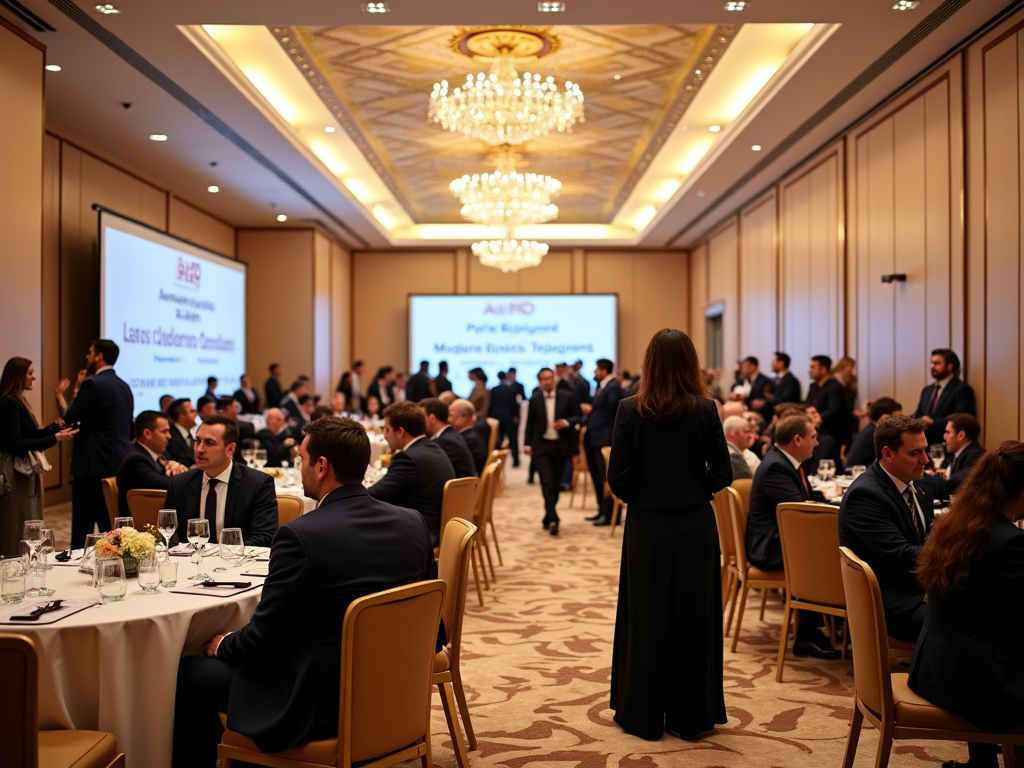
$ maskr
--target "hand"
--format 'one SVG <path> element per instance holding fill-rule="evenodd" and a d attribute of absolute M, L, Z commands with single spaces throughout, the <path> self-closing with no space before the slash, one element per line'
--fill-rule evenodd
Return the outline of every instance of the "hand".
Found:
<path fill-rule="evenodd" d="M 934 424 L 934 420 L 929 416 L 921 416 L 920 419 L 928 428 Z"/>
<path fill-rule="evenodd" d="M 590 414 L 593 409 L 593 405 L 584 403 L 580 405 L 581 412 L 584 414 Z"/>
<path fill-rule="evenodd" d="M 752 410 L 759 410 L 764 407 L 765 403 L 765 399 L 755 399 L 749 403 Z"/>
<path fill-rule="evenodd" d="M 569 427 L 569 422 L 563 419 L 559 419 L 552 424 L 552 428 L 558 431 Z"/>
<path fill-rule="evenodd" d="M 75 392 L 77 392 L 84 381 L 87 377 L 88 373 L 87 369 L 83 369 L 78 372 L 75 387 Z"/>
<path fill-rule="evenodd" d="M 229 633 L 222 633 L 211 639 L 207 644 L 205 648 L 205 653 L 208 658 L 217 658 L 217 650 L 222 640 Z"/>
<path fill-rule="evenodd" d="M 188 468 L 178 462 L 171 460 L 161 460 L 160 463 L 164 467 L 166 476 L 171 477 L 188 471 Z"/>
<path fill-rule="evenodd" d="M 524 446 L 523 451 L 525 456 L 532 456 L 532 447 L 530 446 Z"/>
<path fill-rule="evenodd" d="M 289 437 L 284 440 L 284 445 L 287 447 L 293 447 L 296 443 L 297 442 L 293 438 Z"/>
<path fill-rule="evenodd" d="M 63 429 L 55 434 L 57 441 L 60 442 L 70 441 L 79 431 L 78 429 Z"/>
<path fill-rule="evenodd" d="M 55 389 L 56 394 L 60 395 L 64 393 L 68 389 L 70 385 L 70 379 L 64 378 L 59 381 Z"/>

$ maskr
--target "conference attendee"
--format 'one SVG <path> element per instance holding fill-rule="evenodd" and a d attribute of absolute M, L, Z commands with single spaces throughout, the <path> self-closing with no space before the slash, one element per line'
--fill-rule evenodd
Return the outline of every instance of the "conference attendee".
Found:
<path fill-rule="evenodd" d="M 520 403 L 524 402 L 527 400 L 524 385 L 517 380 L 517 369 L 514 367 L 510 367 L 506 373 L 506 384 L 514 389 L 517 395 Z"/>
<path fill-rule="evenodd" d="M 498 420 L 500 426 L 496 445 L 502 445 L 507 437 L 513 467 L 519 466 L 518 430 L 520 406 L 520 397 L 516 389 L 508 383 L 508 375 L 504 372 L 498 372 L 499 384 L 490 389 L 490 416 Z"/>
<path fill-rule="evenodd" d="M 376 397 L 382 408 L 385 408 L 395 401 L 393 389 L 393 383 L 396 376 L 393 366 L 383 366 L 378 371 L 374 381 L 368 386 L 367 393 L 367 397 Z"/>
<path fill-rule="evenodd" d="M 868 411 L 869 423 L 858 432 L 846 453 L 844 464 L 847 469 L 854 466 L 868 466 L 875 461 L 874 436 L 877 423 L 883 419 L 895 415 L 902 415 L 902 405 L 891 397 L 880 397 L 874 401 Z"/>
<path fill-rule="evenodd" d="M 408 378 L 404 372 L 396 372 L 394 382 L 392 387 L 392 391 L 394 395 L 394 402 L 403 402 L 407 400 L 406 389 Z"/>
<path fill-rule="evenodd" d="M 6 494 L 0 486 L 0 556 L 11 558 L 19 557 L 24 524 L 27 520 L 43 520 L 42 476 L 36 472 L 24 473 L 14 468 L 15 459 L 20 464 L 29 462 L 31 453 L 45 451 L 60 442 L 68 442 L 79 430 L 72 428 L 63 428 L 58 421 L 40 428 L 34 412 L 24 393 L 34 390 L 35 373 L 32 361 L 22 357 L 12 357 L 6 363 L 0 378 L 0 472 L 5 480 Z"/>
<path fill-rule="evenodd" d="M 486 386 L 487 380 L 487 376 L 481 367 L 471 369 L 468 373 L 468 377 L 473 384 L 472 389 L 467 398 L 473 405 L 478 416 L 487 417 L 490 412 L 490 394 Z"/>
<path fill-rule="evenodd" d="M 302 420 L 296 425 L 300 430 L 302 425 L 312 419 L 312 415 L 316 409 L 317 405 L 316 398 L 309 394 L 304 394 L 299 399 L 300 416 Z"/>
<path fill-rule="evenodd" d="M 196 401 L 196 407 L 197 417 L 202 421 L 211 416 L 216 415 L 216 399 L 208 395 L 203 395 Z"/>
<path fill-rule="evenodd" d="M 447 391 L 440 392 L 437 396 L 441 401 L 450 407 L 453 402 L 458 398 L 456 394 L 451 390 L 445 390 Z"/>
<path fill-rule="evenodd" d="M 922 390 L 919 403 L 914 415 L 926 424 L 926 438 L 930 444 L 942 442 L 945 430 L 945 423 L 949 415 L 955 413 L 962 413 L 976 416 L 975 394 L 971 386 L 962 381 L 960 377 L 960 361 L 958 355 L 950 349 L 941 348 L 931 351 L 930 370 L 934 383 L 927 386 Z"/>
<path fill-rule="evenodd" d="M 189 467 L 194 466 L 194 439 L 193 430 L 196 424 L 197 412 L 188 398 L 182 398 L 174 401 L 168 410 L 168 419 L 170 423 L 170 440 L 165 451 L 170 459 Z"/>
<path fill-rule="evenodd" d="M 347 403 L 353 403 L 352 380 L 352 373 L 348 371 L 343 372 L 335 391 L 342 393 L 345 397 Z"/>
<path fill-rule="evenodd" d="M 284 393 L 281 382 L 281 369 L 279 364 L 272 362 L 269 366 L 269 377 L 266 381 L 264 387 L 264 391 L 266 407 L 270 408 L 279 406 Z"/>
<path fill-rule="evenodd" d="M 205 657 L 183 657 L 179 664 L 174 726 L 173 768 L 215 765 L 222 729 L 218 713 L 226 713 L 228 728 L 252 739 L 263 752 L 277 752 L 306 742 L 338 737 L 342 620 L 350 603 L 359 597 L 426 579 L 433 559 L 428 532 L 420 514 L 374 499 L 361 484 L 371 453 L 366 431 L 352 420 L 329 417 L 307 424 L 301 450 L 303 493 L 319 502 L 318 508 L 280 528 L 273 540 L 270 563 L 259 604 L 248 623 L 237 631 L 216 635 L 206 646 Z"/>
<path fill-rule="evenodd" d="M 741 361 L 739 370 L 741 378 L 739 384 L 734 387 L 732 393 L 732 399 L 748 402 L 751 410 L 760 412 L 765 406 L 765 395 L 770 392 L 772 387 L 772 381 L 759 371 L 759 361 L 757 357 L 749 356 Z"/>
<path fill-rule="evenodd" d="M 216 401 L 219 397 L 216 392 L 216 389 L 219 383 L 217 377 L 210 376 L 207 380 L 207 387 L 201 397 L 209 397 Z"/>
<path fill-rule="evenodd" d="M 863 411 L 857 410 L 858 384 L 856 373 L 856 361 L 848 356 L 843 356 L 834 365 L 831 372 L 832 377 L 840 384 L 843 390 L 845 409 L 844 414 L 846 422 L 843 433 L 847 438 L 842 442 L 847 448 L 851 445 L 854 434 L 858 431 L 861 417 L 865 415 Z"/>
<path fill-rule="evenodd" d="M 239 420 L 240 406 L 238 402 L 232 397 L 223 396 L 218 398 L 217 407 L 217 413 L 222 416 L 229 418 L 236 422 L 239 430 L 239 440 L 251 440 L 255 438 L 255 428 L 253 424 L 247 421 Z"/>
<path fill-rule="evenodd" d="M 741 418 L 746 411 L 745 405 L 739 401 L 727 401 L 719 407 L 720 419 L 723 423 L 727 419 L 731 417 L 737 417 Z"/>
<path fill-rule="evenodd" d="M 446 392 L 451 392 L 453 388 L 448 376 L 448 365 L 446 361 L 439 361 L 438 374 L 433 381 L 435 394 L 439 397 Z"/>
<path fill-rule="evenodd" d="M 442 447 L 427 438 L 424 412 L 415 404 L 408 402 L 390 404 L 384 411 L 384 436 L 392 450 L 393 454 L 387 473 L 368 489 L 373 498 L 418 511 L 426 523 L 432 547 L 438 545 L 445 483 L 456 477 L 455 470 Z"/>
<path fill-rule="evenodd" d="M 253 389 L 251 379 L 247 374 L 243 374 L 240 378 L 240 388 L 234 392 L 233 397 L 239 404 L 240 412 L 246 414 L 258 414 L 262 412 L 260 399 L 258 393 Z"/>
<path fill-rule="evenodd" d="M 349 412 L 347 406 L 347 397 L 344 391 L 338 390 L 333 393 L 330 404 L 332 415 L 340 417 L 349 417 Z"/>
<path fill-rule="evenodd" d="M 465 440 L 449 422 L 449 407 L 437 398 L 427 398 L 420 401 L 419 405 L 424 412 L 427 437 L 438 444 L 448 457 L 454 469 L 456 478 L 473 477 L 478 476 L 475 460 Z"/>
<path fill-rule="evenodd" d="M 728 448 L 733 480 L 749 478 L 753 478 L 753 472 L 748 464 L 744 455 L 750 444 L 750 424 L 740 416 L 729 416 L 722 424 L 724 434 Z"/>
<path fill-rule="evenodd" d="M 579 405 L 592 403 L 591 391 L 589 382 L 580 374 L 583 364 L 581 360 L 577 360 L 569 369 L 568 380 L 571 387 L 575 401 Z"/>
<path fill-rule="evenodd" d="M 333 409 L 330 405 L 317 405 L 310 416 L 310 422 L 328 416 L 335 416 Z"/>
<path fill-rule="evenodd" d="M 745 411 L 741 417 L 750 424 L 750 447 L 744 451 L 744 456 L 752 472 L 756 470 L 764 454 L 771 445 L 771 440 L 767 433 L 767 423 L 761 414 L 753 411 Z"/>
<path fill-rule="evenodd" d="M 524 442 L 524 453 L 532 458 L 532 465 L 539 477 L 545 508 L 543 527 L 552 535 L 558 535 L 560 520 L 556 508 L 560 493 L 561 480 L 564 464 L 578 451 L 577 428 L 581 418 L 581 410 L 568 389 L 556 390 L 555 375 L 551 368 L 544 367 L 538 373 L 538 388 L 530 398 Z"/>
<path fill-rule="evenodd" d="M 801 386 L 799 380 L 790 372 L 791 359 L 789 355 L 777 350 L 772 361 L 772 369 L 774 377 L 770 394 L 766 393 L 764 397 L 764 405 L 774 411 L 777 406 L 789 402 L 801 402 Z"/>
<path fill-rule="evenodd" d="M 291 449 L 298 444 L 294 437 L 282 410 L 278 408 L 270 408 L 266 413 L 266 427 L 255 434 L 255 438 L 259 441 L 260 448 L 265 449 L 267 453 L 267 467 L 281 467 L 283 461 L 291 461 Z"/>
<path fill-rule="evenodd" d="M 167 417 L 155 411 L 144 411 L 135 417 L 134 426 L 136 438 L 118 469 L 116 476 L 119 512 L 120 516 L 131 516 L 127 496 L 129 490 L 150 489 L 167 490 L 171 477 L 188 471 L 188 466 L 169 459 L 165 452 L 171 438 L 171 428 Z"/>
<path fill-rule="evenodd" d="M 817 408 L 822 420 L 821 432 L 831 436 L 841 446 L 847 439 L 845 433 L 850 424 L 846 414 L 846 401 L 842 385 L 831 376 L 832 359 L 825 355 L 817 355 L 812 358 L 809 369 L 809 375 L 812 381 L 808 389 L 807 403 L 812 404 Z"/>
<path fill-rule="evenodd" d="M 481 439 L 476 429 L 476 412 L 469 400 L 456 399 L 448 405 L 449 413 L 449 423 L 463 439 L 473 459 L 474 467 L 478 476 L 482 474 L 487 461 L 487 445 Z"/>
<path fill-rule="evenodd" d="M 626 397 L 633 395 L 633 383 L 631 375 L 628 369 L 622 369 L 617 372 L 616 377 L 623 392 L 623 396 Z"/>
<path fill-rule="evenodd" d="M 916 642 L 923 624 L 925 613 L 924 592 L 914 574 L 918 556 L 932 523 L 933 511 L 930 495 L 919 493 L 913 483 L 922 477 L 929 460 L 923 421 L 907 416 L 891 416 L 877 423 L 875 433 L 876 461 L 849 486 L 842 499 L 838 523 L 840 545 L 849 548 L 870 566 L 878 579 L 889 635 L 905 642 Z"/>
<path fill-rule="evenodd" d="M 977 442 L 981 428 L 980 422 L 973 416 L 968 414 L 950 414 L 946 420 L 944 439 L 946 454 L 946 465 L 943 472 L 926 471 L 926 475 L 918 483 L 924 492 L 930 493 L 933 500 L 946 500 L 956 493 L 973 467 L 987 451 Z"/>
<path fill-rule="evenodd" d="M 113 367 L 119 355 L 119 347 L 112 340 L 98 339 L 92 342 L 86 357 L 87 368 L 79 373 L 70 406 L 66 403 L 64 395 L 69 383 L 63 379 L 56 392 L 58 408 L 66 425 L 79 429 L 71 459 L 72 489 L 72 517 L 71 548 L 82 548 L 87 534 L 97 526 L 101 532 L 109 530 L 110 521 L 102 489 L 102 478 L 114 476 L 129 448 L 133 437 L 132 418 L 134 411 L 134 399 L 129 385 L 118 377 Z"/>
<path fill-rule="evenodd" d="M 594 487 L 598 508 L 597 514 L 587 520 L 592 520 L 596 526 L 611 525 L 612 498 L 605 497 L 604 490 L 607 475 L 601 447 L 611 446 L 615 418 L 622 396 L 622 389 L 614 375 L 614 366 L 613 361 L 604 358 L 597 360 L 594 375 L 597 386 L 591 403 L 580 404 L 581 411 L 586 417 L 586 431 L 582 440 L 589 471 Z"/>
<path fill-rule="evenodd" d="M 351 374 L 351 383 L 350 406 L 353 411 L 357 412 L 364 408 L 365 391 L 362 378 L 365 365 L 362 360 L 355 360 L 352 365 Z"/>
<path fill-rule="evenodd" d="M 939 707 L 960 716 L 980 730 L 1008 733 L 1024 725 L 1024 662 L 1019 651 L 1024 641 L 1024 604 L 1021 599 L 1021 588 L 1024 583 L 1024 532 L 1014 524 L 1024 516 L 1024 443 L 1006 440 L 996 450 L 982 457 L 962 485 L 962 490 L 949 511 L 939 517 L 918 556 L 916 574 L 927 595 L 925 623 L 917 642 L 908 681 L 910 689 Z M 969 763 L 946 761 L 942 768 L 997 768 L 997 745 L 968 742 Z"/>
<path fill-rule="evenodd" d="M 810 418 L 817 433 L 818 442 L 811 455 L 802 465 L 804 471 L 807 475 L 818 474 L 821 460 L 832 460 L 836 475 L 844 474 L 844 463 L 842 459 L 842 446 L 835 438 L 823 431 L 823 421 L 816 407 L 811 404 L 807 404 L 802 407 L 805 414 Z"/>
<path fill-rule="evenodd" d="M 821 496 L 812 493 L 801 464 L 808 459 L 817 443 L 816 428 L 807 416 L 790 416 L 781 421 L 776 430 L 776 441 L 754 474 L 751 487 L 745 544 L 749 562 L 762 570 L 778 570 L 784 568 L 776 510 L 779 503 L 822 500 Z M 840 656 L 822 630 L 823 619 L 820 613 L 800 610 L 793 650 L 794 656 L 836 660 Z"/>
<path fill-rule="evenodd" d="M 556 379 L 556 388 L 572 393 L 573 389 L 572 385 L 569 380 L 570 374 L 570 369 L 567 363 L 566 362 L 556 363 L 554 371 Z"/>
<path fill-rule="evenodd" d="M 612 490 L 630 509 L 623 536 L 612 661 L 610 706 L 616 723 L 628 733 L 649 740 L 660 739 L 665 731 L 690 740 L 726 722 L 723 680 L 721 577 L 717 528 L 711 502 L 714 493 L 731 483 L 730 460 L 715 402 L 709 398 L 694 344 L 682 331 L 666 329 L 655 334 L 644 355 L 638 394 L 622 401 L 615 417 L 608 479 Z"/>
<path fill-rule="evenodd" d="M 409 377 L 404 389 L 406 399 L 412 402 L 417 403 L 430 396 L 430 390 L 431 378 L 429 374 L 429 362 L 425 360 L 420 362 L 419 371 Z"/>
<path fill-rule="evenodd" d="M 195 468 L 171 478 L 164 508 L 177 509 L 179 525 L 177 534 L 179 543 L 187 541 L 187 523 L 189 519 L 204 518 L 209 521 L 210 543 L 217 543 L 219 532 L 226 528 L 241 528 L 245 546 L 269 546 L 277 528 L 277 503 L 273 477 L 233 460 L 239 437 L 236 421 L 216 414 L 202 423 L 197 432 L 195 452 Z"/>
<path fill-rule="evenodd" d="M 160 411 L 161 412 L 166 414 L 171 404 L 175 399 L 173 395 L 167 394 L 161 396 L 159 401 Z"/>
<path fill-rule="evenodd" d="M 279 404 L 280 408 L 291 422 L 300 426 L 309 420 L 304 417 L 300 401 L 300 398 L 307 394 L 307 383 L 300 377 L 293 382 L 290 387 L 288 393 L 283 396 Z"/>

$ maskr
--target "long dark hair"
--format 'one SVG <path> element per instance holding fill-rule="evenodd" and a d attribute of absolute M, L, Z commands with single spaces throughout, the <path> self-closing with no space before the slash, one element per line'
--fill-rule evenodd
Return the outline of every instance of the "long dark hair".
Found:
<path fill-rule="evenodd" d="M 1006 440 L 994 451 L 990 451 L 979 459 L 958 490 L 950 510 L 937 519 L 918 557 L 915 573 L 924 589 L 942 596 L 948 596 L 960 588 L 970 569 L 971 563 L 997 520 L 1024 490 L 1024 443 Z"/>
<path fill-rule="evenodd" d="M 643 418 L 672 418 L 693 413 L 701 398 L 707 398 L 707 387 L 700 367 L 698 355 L 691 339 L 681 331 L 673 329 L 663 329 L 654 335 L 646 350 L 641 369 L 641 375 L 636 397 L 636 412 Z"/>
<path fill-rule="evenodd" d="M 0 375 L 0 399 L 9 396 L 17 398 L 28 412 L 34 419 L 34 414 L 24 395 L 24 381 L 32 362 L 26 358 L 16 356 L 9 359 L 5 365 L 3 371 Z"/>

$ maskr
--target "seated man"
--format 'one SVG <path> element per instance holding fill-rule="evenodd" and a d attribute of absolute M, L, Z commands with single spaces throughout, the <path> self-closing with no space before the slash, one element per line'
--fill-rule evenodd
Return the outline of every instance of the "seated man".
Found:
<path fill-rule="evenodd" d="M 388 406 L 384 411 L 384 436 L 394 453 L 386 474 L 376 483 L 369 488 L 370 495 L 377 499 L 415 510 L 421 514 L 426 522 L 432 546 L 438 546 L 444 487 L 447 481 L 455 478 L 455 472 L 446 454 L 440 446 L 426 438 L 426 425 L 423 411 L 414 403 L 403 401 Z"/>
<path fill-rule="evenodd" d="M 844 470 L 840 445 L 834 436 L 822 431 L 823 427 L 822 419 L 815 405 L 808 404 L 804 406 L 804 411 L 811 420 L 818 435 L 818 443 L 809 458 L 802 463 L 806 475 L 817 474 L 820 461 L 824 459 L 832 459 L 837 476 L 843 474 Z"/>
<path fill-rule="evenodd" d="M 135 417 L 134 427 L 136 439 L 120 466 L 116 475 L 119 501 L 119 515 L 131 516 L 127 501 L 127 491 L 137 489 L 167 489 L 172 476 L 186 472 L 188 467 L 167 458 L 164 453 L 171 438 L 171 431 L 166 415 L 153 411 L 144 411 Z"/>
<path fill-rule="evenodd" d="M 252 423 L 238 420 L 239 410 L 239 403 L 232 397 L 225 396 L 218 399 L 217 408 L 218 414 L 231 419 L 236 422 L 239 429 L 239 440 L 250 440 L 255 438 L 255 429 Z"/>
<path fill-rule="evenodd" d="M 204 421 L 208 418 L 216 414 L 216 399 L 208 395 L 204 395 L 199 398 L 196 403 L 197 414 L 200 420 Z"/>
<path fill-rule="evenodd" d="M 195 469 L 171 478 L 164 507 L 177 510 L 179 525 L 177 535 L 179 543 L 187 541 L 187 520 L 197 518 L 205 518 L 210 521 L 210 543 L 217 543 L 219 531 L 227 527 L 241 528 L 245 546 L 269 546 L 277 528 L 278 511 L 273 477 L 232 460 L 237 447 L 238 431 L 236 423 L 226 417 L 213 415 L 200 425 L 196 438 Z"/>
<path fill-rule="evenodd" d="M 923 591 L 914 573 L 917 557 L 933 521 L 932 501 L 929 494 L 919 493 L 913 483 L 921 478 L 928 463 L 926 429 L 923 421 L 905 416 L 891 416 L 876 424 L 874 441 L 877 461 L 853 482 L 843 496 L 838 521 L 840 545 L 849 548 L 872 568 L 879 582 L 889 635 L 905 642 L 916 642 L 925 618 L 926 608 Z"/>
<path fill-rule="evenodd" d="M 944 437 L 946 456 L 945 472 L 933 472 L 929 470 L 919 483 L 921 490 L 931 494 L 931 498 L 945 501 L 956 492 L 974 465 L 987 451 L 977 443 L 980 432 L 980 423 L 973 415 L 957 413 L 947 416 Z"/>
<path fill-rule="evenodd" d="M 185 398 L 173 401 L 168 410 L 168 417 L 171 425 L 170 436 L 166 451 L 170 458 L 187 467 L 194 466 L 194 438 L 192 432 L 196 422 L 197 412 L 193 406 L 191 400 Z"/>
<path fill-rule="evenodd" d="M 474 459 L 463 437 L 448 423 L 449 417 L 449 408 L 439 398 L 425 398 L 418 403 L 425 415 L 427 436 L 442 448 L 451 462 L 457 478 L 472 477 L 477 477 Z"/>
<path fill-rule="evenodd" d="M 775 445 L 770 449 L 754 474 L 751 489 L 745 543 L 748 559 L 751 564 L 766 571 L 783 569 L 783 561 L 776 512 L 778 504 L 788 502 L 803 502 L 815 500 L 801 465 L 809 458 L 817 444 L 816 428 L 807 416 L 788 416 L 776 426 Z M 822 618 L 818 612 L 800 611 L 793 653 L 797 656 L 810 656 L 823 659 L 837 659 L 839 654 L 821 630 Z"/>
<path fill-rule="evenodd" d="M 476 418 L 474 406 L 468 400 L 456 399 L 449 406 L 449 422 L 464 440 L 473 458 L 475 470 L 478 477 L 482 473 L 487 461 L 486 443 L 482 442 L 476 428 Z"/>
<path fill-rule="evenodd" d="M 266 466 L 271 467 L 282 467 L 282 461 L 290 461 L 292 447 L 296 445 L 296 441 L 293 437 L 282 409 L 276 408 L 269 408 L 266 414 L 266 427 L 255 434 L 255 438 L 259 441 L 261 448 L 266 450 L 268 459 Z"/>
<path fill-rule="evenodd" d="M 890 397 L 880 397 L 873 402 L 869 411 L 869 423 L 856 434 L 850 447 L 847 451 L 844 463 L 846 467 L 861 466 L 867 467 L 875 461 L 874 442 L 874 435 L 877 423 L 885 418 L 895 415 L 902 415 L 902 405 Z"/>
<path fill-rule="evenodd" d="M 753 474 L 744 455 L 744 451 L 748 449 L 750 442 L 750 424 L 740 416 L 729 416 L 723 423 L 723 429 L 729 452 L 733 475 L 733 480 L 748 478 L 752 478 Z"/>
<path fill-rule="evenodd" d="M 206 647 L 206 658 L 188 656 L 180 660 L 175 708 L 173 767 L 214 766 L 217 746 L 223 732 L 218 713 L 226 711 L 228 727 L 252 739 L 265 752 L 282 751 L 307 741 L 337 737 L 342 623 L 348 604 L 362 596 L 424 580 L 433 559 L 428 531 L 420 514 L 373 499 L 361 484 L 371 455 L 366 431 L 355 421 L 326 416 L 307 425 L 301 449 L 304 494 L 320 501 L 318 508 L 281 527 L 274 538 L 268 574 L 259 603 L 249 623 L 237 631 L 215 636 Z"/>

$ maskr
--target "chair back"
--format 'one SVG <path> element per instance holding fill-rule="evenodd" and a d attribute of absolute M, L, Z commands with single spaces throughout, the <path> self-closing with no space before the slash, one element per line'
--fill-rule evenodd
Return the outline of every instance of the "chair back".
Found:
<path fill-rule="evenodd" d="M 586 454 L 584 447 L 584 439 L 587 432 L 587 426 L 582 426 L 579 431 L 579 448 L 577 469 L 582 472 L 586 472 L 589 471 Z"/>
<path fill-rule="evenodd" d="M 3 682 L 3 693 L 0 700 L 0 763 L 11 768 L 36 768 L 38 759 L 37 712 L 38 657 L 33 642 L 27 636 L 16 634 L 0 634 L 0 678 Z"/>
<path fill-rule="evenodd" d="M 127 491 L 127 504 L 135 525 L 136 530 L 143 531 L 149 524 L 155 529 L 157 525 L 158 512 L 164 508 L 167 492 L 160 489 L 135 489 Z"/>
<path fill-rule="evenodd" d="M 844 607 L 846 602 L 838 555 L 838 508 L 830 504 L 814 503 L 782 503 L 777 506 L 777 516 L 788 594 L 794 599 L 837 607 Z"/>
<path fill-rule="evenodd" d="M 472 519 L 480 480 L 474 476 L 448 480 L 444 486 L 439 535 L 440 537 L 439 545 L 443 547 L 444 539 L 449 522 L 457 518 L 468 520 Z"/>
<path fill-rule="evenodd" d="M 749 510 L 749 506 L 752 483 L 752 478 L 735 479 L 730 486 L 738 492 L 745 516 Z"/>
<path fill-rule="evenodd" d="M 119 508 L 119 495 L 116 481 L 116 477 L 101 478 L 102 491 L 110 520 L 111 527 L 113 526 L 114 518 L 120 515 Z"/>
<path fill-rule="evenodd" d="M 733 546 L 737 567 L 741 575 L 746 574 L 748 567 L 745 548 L 745 534 L 747 519 L 746 508 L 738 491 L 732 486 L 725 489 L 728 494 L 730 520 L 733 539 Z"/>
<path fill-rule="evenodd" d="M 490 428 L 490 431 L 487 446 L 488 457 L 496 448 L 500 429 L 500 423 L 498 419 L 491 417 L 487 417 L 486 420 Z"/>
<path fill-rule="evenodd" d="M 477 531 L 476 526 L 462 518 L 454 518 L 447 522 L 442 532 L 442 543 L 438 560 L 438 577 L 446 584 L 446 592 L 441 617 L 445 628 L 446 636 L 452 652 L 452 666 L 457 665 L 461 648 L 462 619 L 464 615 L 469 571 L 471 566 L 472 541 Z"/>
<path fill-rule="evenodd" d="M 730 509 L 730 499 L 729 488 L 718 491 L 714 494 L 713 505 L 718 531 L 721 550 L 724 564 L 727 565 L 735 558 L 736 546 L 732 530 L 732 523 Z"/>
<path fill-rule="evenodd" d="M 341 671 L 337 765 L 347 765 L 388 755 L 429 737 L 431 685 L 438 628 L 446 590 L 442 580 L 429 580 L 372 594 L 353 601 L 347 609 L 342 626 Z"/>
<path fill-rule="evenodd" d="M 481 476 L 474 514 L 474 523 L 481 529 L 485 528 L 490 521 L 497 482 L 501 466 L 501 461 L 493 461 L 486 466 Z M 486 537 L 486 531 L 480 535 Z"/>
<path fill-rule="evenodd" d="M 877 579 L 869 565 L 857 557 L 849 548 L 840 546 L 841 570 L 845 593 L 847 618 L 852 648 L 856 696 L 871 710 L 882 718 L 882 722 L 893 722 L 893 698 L 891 677 L 889 671 L 890 663 L 883 604 Z"/>
<path fill-rule="evenodd" d="M 303 500 L 296 496 L 277 496 L 278 514 L 278 527 L 282 526 L 298 518 L 303 514 L 304 506 Z"/>
<path fill-rule="evenodd" d="M 603 460 L 605 465 L 606 477 L 609 466 L 610 460 L 611 446 L 602 446 L 600 449 Z"/>

